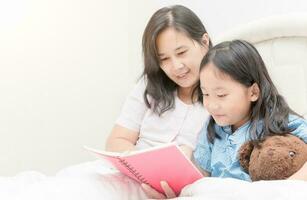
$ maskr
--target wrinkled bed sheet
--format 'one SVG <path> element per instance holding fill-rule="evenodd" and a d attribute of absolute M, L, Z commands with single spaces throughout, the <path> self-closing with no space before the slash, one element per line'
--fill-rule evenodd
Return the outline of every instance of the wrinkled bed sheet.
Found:
<path fill-rule="evenodd" d="M 99 160 L 96 161 L 88 162 L 68 167 L 61 170 L 54 176 L 47 176 L 41 173 L 34 171 L 22 172 L 13 177 L 0 177 L 0 200 L 6 200 L 68 200 L 109 200 L 130 200 L 147 199 L 137 182 L 119 173 L 115 170 L 106 162 Z M 307 199 L 307 182 L 299 181 L 263 181 L 251 183 L 234 179 L 204 178 L 194 183 L 185 187 L 180 195 L 177 199 L 197 199 L 216 200 L 225 199 L 229 200 L 233 199 L 238 200 L 257 200 L 262 199 L 275 200 L 290 200 Z"/>
<path fill-rule="evenodd" d="M 240 180 L 227 178 L 228 179 L 214 178 L 203 178 L 190 185 L 186 186 L 181 192 L 181 196 L 189 196 L 194 198 L 192 199 L 219 200 L 273 200 L 307 200 L 307 182 L 301 181 L 288 180 L 278 181 L 263 181 L 253 182 L 253 183 Z M 183 197 L 180 197 L 176 199 L 187 199 Z"/>
<path fill-rule="evenodd" d="M 126 200 L 145 199 L 145 196 L 138 183 L 114 170 L 107 162 L 98 160 L 96 161 L 83 163 L 78 165 L 71 166 L 59 171 L 55 176 L 47 176 L 41 173 L 34 171 L 22 172 L 13 177 L 0 177 L 0 200 L 99 200 L 116 199 Z"/>

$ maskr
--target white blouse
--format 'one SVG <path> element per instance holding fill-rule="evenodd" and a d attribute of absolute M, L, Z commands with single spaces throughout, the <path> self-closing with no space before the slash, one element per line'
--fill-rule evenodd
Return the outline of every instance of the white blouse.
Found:
<path fill-rule="evenodd" d="M 116 124 L 135 131 L 139 132 L 139 138 L 136 145 L 136 149 L 142 149 L 154 146 L 171 142 L 175 142 L 179 145 L 188 145 L 194 149 L 197 137 L 204 123 L 208 117 L 208 113 L 204 108 L 201 103 L 198 102 L 190 105 L 186 104 L 179 99 L 176 92 L 174 93 L 175 97 L 175 107 L 165 112 L 160 116 L 147 107 L 144 101 L 143 95 L 145 90 L 145 82 L 142 78 L 136 85 L 135 87 L 127 98 L 124 104 L 120 115 L 116 122 Z"/>

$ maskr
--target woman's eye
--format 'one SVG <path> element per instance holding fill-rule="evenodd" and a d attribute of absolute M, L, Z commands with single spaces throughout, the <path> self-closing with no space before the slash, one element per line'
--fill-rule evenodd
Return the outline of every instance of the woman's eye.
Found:
<path fill-rule="evenodd" d="M 228 95 L 226 94 L 219 94 L 221 95 L 216 95 L 221 98 L 223 97 L 226 97 Z"/>
<path fill-rule="evenodd" d="M 210 94 L 203 93 L 202 95 L 206 97 L 210 96 L 208 95 Z"/>
<path fill-rule="evenodd" d="M 169 58 L 161 58 L 160 61 L 162 62 L 167 60 Z"/>

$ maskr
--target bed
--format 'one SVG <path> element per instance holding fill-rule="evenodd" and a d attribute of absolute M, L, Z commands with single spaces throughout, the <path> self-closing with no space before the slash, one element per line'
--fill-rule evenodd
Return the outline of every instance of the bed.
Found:
<path fill-rule="evenodd" d="M 214 43 L 226 40 L 239 39 L 243 39 L 249 41 L 254 44 L 263 57 L 271 75 L 278 88 L 285 97 L 292 108 L 298 113 L 307 117 L 307 14 L 292 14 L 290 15 L 276 16 L 258 20 L 235 28 L 214 39 Z M 145 197 L 138 184 L 132 180 L 114 171 L 111 166 L 102 161 L 98 160 L 68 167 L 59 171 L 55 176 L 48 176 L 36 171 L 29 171 L 20 173 L 13 177 L 0 177 L 0 199 L 10 200 L 13 199 L 61 199 L 65 200 L 72 199 L 76 200 L 87 199 L 144 199 Z M 305 191 L 307 187 L 307 183 L 302 181 L 262 181 L 251 183 L 233 179 L 204 178 L 184 188 L 181 194 L 177 199 L 237 199 L 307 199 L 307 194 Z"/>

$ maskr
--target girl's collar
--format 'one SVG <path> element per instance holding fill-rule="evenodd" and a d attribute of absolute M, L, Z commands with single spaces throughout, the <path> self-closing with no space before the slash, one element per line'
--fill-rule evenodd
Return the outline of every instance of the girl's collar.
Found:
<path fill-rule="evenodd" d="M 225 133 L 230 134 L 234 134 L 244 128 L 245 128 L 250 125 L 250 121 L 245 122 L 242 126 L 241 126 L 238 128 L 233 132 L 232 130 L 232 126 L 230 125 L 225 126 L 221 126 L 221 128 Z"/>

